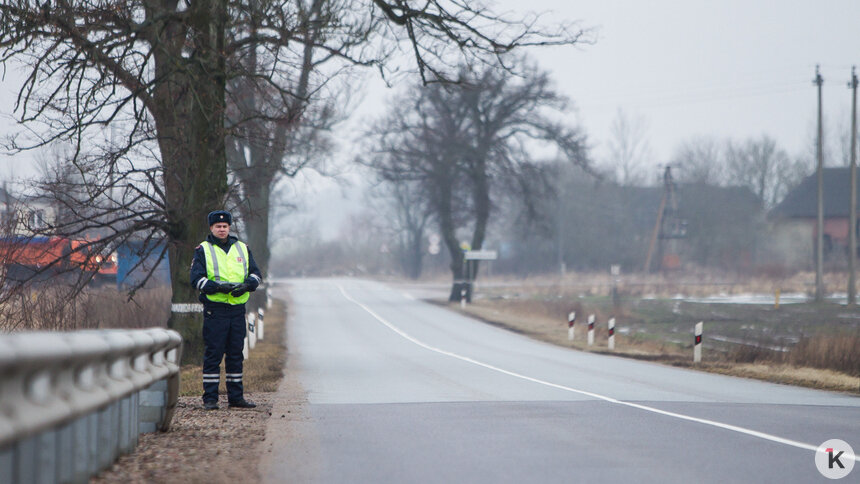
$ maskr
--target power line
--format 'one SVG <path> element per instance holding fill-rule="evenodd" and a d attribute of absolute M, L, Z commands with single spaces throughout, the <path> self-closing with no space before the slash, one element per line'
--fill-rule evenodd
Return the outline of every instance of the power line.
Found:
<path fill-rule="evenodd" d="M 676 88 L 667 92 L 644 96 L 630 95 L 608 96 L 604 99 L 598 98 L 596 102 L 579 103 L 581 107 L 587 107 L 592 109 L 608 107 L 615 108 L 620 104 L 629 105 L 636 105 L 643 108 L 650 108 L 671 107 L 690 104 L 757 97 L 767 97 L 803 91 L 806 87 L 806 80 L 744 87 L 740 89 L 734 89 L 730 87 Z"/>

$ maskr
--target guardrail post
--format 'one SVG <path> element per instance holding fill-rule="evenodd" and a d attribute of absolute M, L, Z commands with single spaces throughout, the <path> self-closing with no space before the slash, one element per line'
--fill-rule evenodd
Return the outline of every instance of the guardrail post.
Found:
<path fill-rule="evenodd" d="M 257 336 L 258 340 L 264 340 L 264 316 L 265 312 L 263 308 L 258 308 L 257 329 Z"/>
<path fill-rule="evenodd" d="M 702 342 L 703 326 L 703 322 L 699 321 L 701 322 L 696 323 L 694 333 L 694 363 L 698 363 L 701 362 L 702 350 Z"/>
<path fill-rule="evenodd" d="M 87 452 L 85 461 L 86 465 L 85 470 L 88 475 L 92 475 L 98 471 L 98 413 L 92 413 L 86 416 L 86 448 Z"/>
<path fill-rule="evenodd" d="M 131 409 L 131 398 L 130 396 L 123 399 L 119 402 L 119 410 L 118 449 L 120 454 L 126 454 L 132 451 L 134 447 L 132 439 L 132 427 L 131 420 L 132 416 Z"/>
<path fill-rule="evenodd" d="M 9 446 L 4 448 L 0 448 L 0 482 L 13 482 L 14 462 L 13 446 Z"/>
<path fill-rule="evenodd" d="M 18 482 L 22 483 L 31 482 L 36 482 L 36 446 L 35 437 L 29 437 L 17 443 L 15 447 L 14 479 L 13 482 Z"/>
<path fill-rule="evenodd" d="M 574 325 L 576 316 L 576 312 L 570 312 L 568 316 L 568 340 L 573 342 L 574 338 Z"/>
<path fill-rule="evenodd" d="M 139 397 L 140 398 L 139 409 L 140 413 L 139 418 L 140 423 L 139 432 L 144 433 L 155 432 L 162 420 L 166 400 L 165 396 L 167 389 L 167 380 L 159 380 L 140 392 Z"/>
<path fill-rule="evenodd" d="M 97 471 L 106 468 L 113 461 L 112 454 L 115 458 L 115 454 L 112 452 L 111 439 L 112 434 L 115 435 L 116 429 L 112 429 L 111 415 L 110 406 L 97 412 L 97 427 L 98 425 L 97 438 L 96 467 Z"/>
<path fill-rule="evenodd" d="M 591 313 L 588 317 L 588 325 L 587 342 L 588 346 L 592 346 L 594 343 L 594 333 L 595 315 Z"/>
<path fill-rule="evenodd" d="M 614 350 L 615 346 L 615 318 L 610 318 L 608 321 L 608 350 Z"/>
<path fill-rule="evenodd" d="M 133 450 L 137 443 L 139 432 L 167 429 L 178 392 L 179 360 L 182 339 L 178 333 L 158 328 L 149 330 L 89 330 L 64 333 L 57 332 L 0 334 L 0 484 L 88 482 L 93 474 L 111 465 L 119 455 Z"/>
<path fill-rule="evenodd" d="M 140 419 L 139 412 L 140 414 L 139 401 L 139 393 L 135 393 L 130 396 L 131 402 L 131 415 L 130 422 L 131 426 L 130 430 L 132 439 L 132 447 L 136 447 L 139 441 L 140 427 Z"/>
<path fill-rule="evenodd" d="M 73 434 L 71 424 L 65 424 L 56 431 L 57 439 L 57 446 L 56 450 L 57 462 L 56 466 L 57 478 L 57 482 L 70 482 L 72 477 L 73 463 L 71 459 L 71 450 L 73 446 Z"/>
<path fill-rule="evenodd" d="M 246 315 L 247 331 L 249 345 L 249 349 L 255 349 L 257 337 L 256 332 L 256 315 L 254 312 L 250 312 Z"/>
<path fill-rule="evenodd" d="M 92 474 L 94 467 L 93 463 L 94 459 L 93 456 L 95 452 L 94 445 L 90 438 L 93 417 L 91 414 L 79 418 L 71 423 L 72 445 L 69 450 L 69 454 L 71 458 L 72 482 L 86 482 Z"/>

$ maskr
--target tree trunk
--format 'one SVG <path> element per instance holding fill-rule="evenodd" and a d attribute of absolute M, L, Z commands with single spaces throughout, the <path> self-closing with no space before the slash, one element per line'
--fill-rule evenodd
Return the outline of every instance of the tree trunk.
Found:
<path fill-rule="evenodd" d="M 243 206 L 245 214 L 245 226 L 247 234 L 245 240 L 252 252 L 255 261 L 259 267 L 265 281 L 268 276 L 268 266 L 270 258 L 270 253 L 268 244 L 269 234 L 270 194 L 269 184 L 274 180 L 274 176 L 268 176 L 266 181 L 256 184 L 248 180 L 243 181 L 247 203 Z M 265 307 L 266 301 L 265 293 L 262 289 L 258 292 L 252 293 L 250 298 L 246 305 L 247 309 L 252 312 L 256 312 L 258 308 Z M 263 167 L 258 168 L 261 172 Z M 252 170 L 247 170 L 253 174 Z"/>
<path fill-rule="evenodd" d="M 468 302 L 471 300 L 471 285 L 465 280 L 464 261 L 463 253 L 459 243 L 456 237 L 456 228 L 453 219 L 453 215 L 452 198 L 450 188 L 445 190 L 440 190 L 437 201 L 437 211 L 441 236 L 449 252 L 451 259 L 451 269 L 453 281 L 449 301 L 452 302 L 459 301 L 463 295 L 462 290 L 466 291 L 465 296 Z M 438 185 L 441 187 L 449 187 L 452 185 L 447 183 Z"/>
<path fill-rule="evenodd" d="M 226 3 L 222 1 L 192 2 L 189 13 L 189 23 L 194 32 L 193 53 L 182 67 L 168 64 L 182 58 L 174 55 L 165 55 L 170 58 L 156 64 L 171 81 L 162 84 L 156 93 L 158 107 L 154 114 L 158 132 L 164 171 L 164 185 L 167 216 L 166 231 L 170 246 L 168 251 L 172 291 L 172 311 L 167 327 L 177 330 L 184 337 L 183 362 L 200 362 L 202 357 L 202 313 L 189 311 L 187 304 L 198 303 L 197 292 L 190 284 L 188 270 L 195 248 L 208 234 L 206 215 L 209 211 L 222 208 L 227 192 L 227 178 L 224 129 L 225 85 L 224 34 L 226 27 Z"/>
<path fill-rule="evenodd" d="M 409 256 L 409 276 L 413 279 L 417 279 L 421 276 L 423 255 L 422 251 L 423 227 L 420 229 L 415 229 L 409 232 L 409 246 L 408 250 Z"/>
<path fill-rule="evenodd" d="M 490 214 L 490 205 L 489 183 L 485 172 L 487 167 L 481 162 L 478 172 L 474 178 L 474 184 L 473 201 L 475 205 L 475 226 L 471 244 L 473 250 L 481 250 L 486 236 L 486 229 Z M 479 267 L 479 261 L 475 260 L 470 261 L 470 273 L 472 281 L 476 280 Z"/>
<path fill-rule="evenodd" d="M 254 184 L 246 183 L 247 211 L 245 225 L 247 232 L 246 241 L 252 250 L 255 261 L 265 277 L 268 273 L 268 266 L 270 258 L 270 253 L 268 245 L 269 233 L 270 199 L 270 191 L 267 183 L 261 183 L 258 189 L 254 189 Z"/>

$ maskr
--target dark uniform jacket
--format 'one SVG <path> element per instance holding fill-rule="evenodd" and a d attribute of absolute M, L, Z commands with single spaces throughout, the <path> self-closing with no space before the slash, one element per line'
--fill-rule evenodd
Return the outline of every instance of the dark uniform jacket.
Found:
<path fill-rule="evenodd" d="M 199 300 L 203 303 L 205 308 L 229 307 L 230 305 L 226 303 L 216 302 L 210 301 L 205 294 L 213 294 L 217 292 L 218 284 L 207 277 L 206 262 L 204 249 L 202 245 L 198 245 L 195 250 L 190 272 L 190 281 L 191 285 L 200 291 Z M 258 286 L 262 281 L 261 273 L 255 261 L 250 249 L 248 247 L 248 275 L 244 282 L 249 285 L 250 291 L 255 291 Z M 237 242 L 238 238 L 234 236 L 228 236 L 226 242 L 222 244 L 214 235 L 209 234 L 206 240 L 225 251 L 228 252 L 233 244 Z"/>

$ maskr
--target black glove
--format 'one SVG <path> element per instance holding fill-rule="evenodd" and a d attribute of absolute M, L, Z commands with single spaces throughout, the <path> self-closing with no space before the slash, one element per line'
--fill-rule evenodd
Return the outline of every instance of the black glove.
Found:
<path fill-rule="evenodd" d="M 216 292 L 223 293 L 230 293 L 236 289 L 238 285 L 235 283 L 224 282 L 220 282 L 219 284 L 218 282 L 218 291 Z"/>
<path fill-rule="evenodd" d="M 219 292 L 220 285 L 216 282 L 211 280 L 207 280 L 207 282 L 202 286 L 201 293 L 211 295 Z"/>
<path fill-rule="evenodd" d="M 243 283 L 236 285 L 230 293 L 232 297 L 238 297 L 244 294 L 250 290 L 249 285 L 244 283 Z"/>
<path fill-rule="evenodd" d="M 245 279 L 244 284 L 248 285 L 248 290 L 251 292 L 255 291 L 259 285 L 259 280 L 254 277 L 250 277 L 250 276 Z"/>

